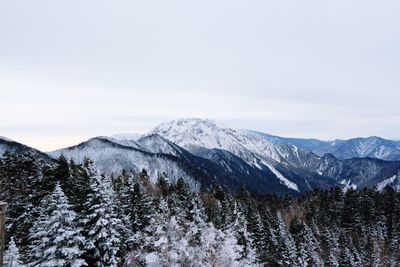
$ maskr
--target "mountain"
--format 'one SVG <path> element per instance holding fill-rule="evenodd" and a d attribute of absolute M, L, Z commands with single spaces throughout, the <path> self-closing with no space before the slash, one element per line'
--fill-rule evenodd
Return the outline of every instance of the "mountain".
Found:
<path fill-rule="evenodd" d="M 52 161 L 51 157 L 50 157 L 45 153 L 42 152 L 38 150 L 25 145 L 12 140 L 4 137 L 0 136 L 0 157 L 5 153 L 7 152 L 15 154 L 24 154 L 29 153 L 36 156 L 41 158 L 47 161 Z"/>
<path fill-rule="evenodd" d="M 384 139 L 376 136 L 364 138 L 356 138 L 343 141 L 344 140 L 338 140 L 331 142 L 326 146 L 322 146 L 314 150 L 314 152 L 320 155 L 327 153 L 330 153 L 341 159 L 358 158 L 370 157 L 379 159 L 388 160 L 400 160 L 400 149 L 396 145 L 394 141 Z"/>
<path fill-rule="evenodd" d="M 115 143 L 117 143 L 126 146 L 134 147 L 138 149 L 142 149 L 138 143 L 137 142 L 141 137 L 143 135 L 139 134 L 115 134 L 117 135 L 107 136 L 101 136 L 101 138 L 107 139 Z"/>
<path fill-rule="evenodd" d="M 194 154 L 198 154 L 199 148 L 214 149 L 218 149 L 228 151 L 237 157 L 241 159 L 251 166 L 263 171 L 267 170 L 273 173 L 280 182 L 288 188 L 295 191 L 299 191 L 299 187 L 293 179 L 285 176 L 275 167 L 281 163 L 291 164 L 287 157 L 297 155 L 296 151 L 298 152 L 297 148 L 293 146 L 277 146 L 270 142 L 262 138 L 252 137 L 246 136 L 235 130 L 219 124 L 211 120 L 195 119 L 186 119 L 178 120 L 162 124 L 155 128 L 150 133 L 160 135 L 178 145 L 186 149 Z"/>
<path fill-rule="evenodd" d="M 342 160 L 331 154 L 320 156 L 292 144 L 286 144 L 283 139 L 281 144 L 277 144 L 254 132 L 234 130 L 209 120 L 195 119 L 184 119 L 162 124 L 150 132 L 160 135 L 196 155 L 213 159 L 212 157 L 203 153 L 204 149 L 216 149 L 228 151 L 251 166 L 263 170 L 269 169 L 284 186 L 295 191 L 303 191 L 318 187 L 327 187 L 337 185 L 359 187 L 372 186 L 397 174 L 400 169 L 399 162 L 391 162 L 366 158 L 358 158 Z M 317 140 L 299 140 L 309 145 L 318 143 Z M 220 162 L 219 158 L 215 157 L 214 162 Z"/>
<path fill-rule="evenodd" d="M 56 158 L 62 155 L 73 160 L 78 163 L 82 163 L 86 157 L 91 158 L 99 170 L 109 173 L 117 173 L 126 170 L 139 171 L 143 169 L 147 170 L 152 181 L 155 182 L 159 176 L 163 176 L 173 182 L 179 178 L 183 178 L 193 190 L 198 190 L 200 185 L 195 176 L 191 174 L 189 170 L 182 166 L 178 158 L 172 155 L 164 154 L 159 154 L 139 149 L 135 146 L 128 146 L 113 142 L 107 138 L 97 137 L 77 145 L 49 153 L 52 157 Z"/>
<path fill-rule="evenodd" d="M 312 151 L 321 147 L 329 145 L 330 142 L 323 141 L 316 139 L 295 138 L 283 137 L 278 136 L 260 132 L 256 131 L 246 130 L 241 130 L 242 133 L 248 135 L 261 137 L 275 144 L 281 145 L 290 144 L 294 145 L 300 148 Z"/>
<path fill-rule="evenodd" d="M 252 136 L 256 136 L 261 137 L 275 144 L 293 144 L 300 148 L 312 151 L 314 153 L 321 156 L 325 154 L 329 153 L 340 159 L 360 158 L 364 158 L 368 157 L 393 161 L 400 160 L 400 141 L 394 141 L 375 136 L 364 138 L 355 138 L 347 140 L 322 141 L 315 139 L 289 138 L 276 136 L 254 131 L 244 130 L 242 132 Z"/>
<path fill-rule="evenodd" d="M 138 171 L 144 169 L 148 170 L 150 178 L 154 184 L 160 175 L 174 183 L 179 178 L 183 178 L 194 191 L 199 190 L 201 186 L 206 188 L 214 184 L 218 184 L 223 186 L 232 192 L 238 192 L 243 185 L 252 192 L 259 193 L 273 192 L 282 193 L 290 193 L 287 188 L 274 179 L 274 174 L 270 172 L 263 172 L 250 166 L 239 158 L 226 155 L 221 158 L 225 158 L 218 164 L 204 157 L 198 157 L 168 140 L 156 134 L 149 134 L 136 141 L 134 147 L 126 146 L 113 142 L 109 139 L 100 137 L 94 138 L 75 146 L 56 151 L 49 153 L 52 157 L 56 158 L 63 154 L 66 158 L 71 158 L 78 163 L 82 163 L 86 157 L 91 158 L 99 169 L 108 173 L 118 173 L 124 169 Z M 141 149 L 135 147 L 140 145 Z"/>
<path fill-rule="evenodd" d="M 221 185 L 232 192 L 239 192 L 242 186 L 257 194 L 272 193 L 296 195 L 315 188 L 327 189 L 334 186 L 359 188 L 389 184 L 395 186 L 398 180 L 400 165 L 398 161 L 387 161 L 370 158 L 359 158 L 341 159 L 331 154 L 319 155 L 300 146 L 315 147 L 319 140 L 303 139 L 292 145 L 292 140 L 250 131 L 235 130 L 210 120 L 196 119 L 183 119 L 161 124 L 145 135 L 118 135 L 107 137 L 95 137 L 77 145 L 45 154 L 37 150 L 5 138 L 0 138 L 0 152 L 24 153 L 28 152 L 51 161 L 63 155 L 81 164 L 86 157 L 90 157 L 101 171 L 109 173 L 118 173 L 124 170 L 139 171 L 146 168 L 153 183 L 161 176 L 173 183 L 180 178 L 184 179 L 194 191 L 209 188 L 216 184 Z"/>

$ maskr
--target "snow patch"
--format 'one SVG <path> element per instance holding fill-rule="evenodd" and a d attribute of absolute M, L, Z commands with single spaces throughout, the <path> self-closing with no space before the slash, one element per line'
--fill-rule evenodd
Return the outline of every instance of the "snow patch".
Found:
<path fill-rule="evenodd" d="M 356 190 L 357 189 L 357 185 L 353 184 L 352 184 L 350 180 L 349 180 L 344 179 L 340 181 L 340 184 L 344 185 L 343 189 L 342 190 L 343 192 L 347 192 L 350 189 Z"/>
<path fill-rule="evenodd" d="M 281 182 L 283 184 L 289 188 L 298 192 L 299 192 L 299 190 L 297 184 L 291 181 L 282 175 L 277 169 L 270 165 L 263 162 L 263 163 L 267 165 L 267 166 L 277 177 Z"/>
<path fill-rule="evenodd" d="M 382 191 L 385 187 L 389 185 L 395 181 L 397 176 L 395 175 L 377 184 L 377 189 L 378 191 Z"/>

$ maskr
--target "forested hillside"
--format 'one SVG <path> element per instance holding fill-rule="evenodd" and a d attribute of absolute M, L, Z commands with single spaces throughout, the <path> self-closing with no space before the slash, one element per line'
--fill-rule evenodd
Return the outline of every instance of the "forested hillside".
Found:
<path fill-rule="evenodd" d="M 161 174 L 155 184 L 150 182 L 147 171 L 107 174 L 99 172 L 88 158 L 80 165 L 61 157 L 57 161 L 51 162 L 31 154 L 18 155 L 7 153 L 0 160 L 0 198 L 10 204 L 8 215 L 5 266 L 236 266 L 397 266 L 400 262 L 399 242 L 400 234 L 400 194 L 388 187 L 381 192 L 372 188 L 359 191 L 349 190 L 345 192 L 338 188 L 311 191 L 297 198 L 273 195 L 252 195 L 244 188 L 234 196 L 220 186 L 212 186 L 205 191 L 192 192 L 181 177 L 171 178 Z M 171 185 L 170 180 L 177 182 Z"/>

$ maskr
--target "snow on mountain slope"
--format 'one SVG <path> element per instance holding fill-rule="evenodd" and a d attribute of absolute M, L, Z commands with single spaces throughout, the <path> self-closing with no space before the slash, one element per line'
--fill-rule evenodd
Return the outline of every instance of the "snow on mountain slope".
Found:
<path fill-rule="evenodd" d="M 246 131 L 238 131 L 216 123 L 210 120 L 194 119 L 183 119 L 162 124 L 138 139 L 137 136 L 121 135 L 114 137 L 95 138 L 77 146 L 50 153 L 55 157 L 61 154 L 74 158 L 76 162 L 81 162 L 85 156 L 91 157 L 102 170 L 109 172 L 132 169 L 137 170 L 145 167 L 150 173 L 151 178 L 155 181 L 160 173 L 164 173 L 169 177 L 176 179 L 182 177 L 197 188 L 201 185 L 206 186 L 215 183 L 220 183 L 235 192 L 243 185 L 258 193 L 271 192 L 284 193 L 289 192 L 294 194 L 315 188 L 327 188 L 340 185 L 340 181 L 347 181 L 342 186 L 351 185 L 359 188 L 376 185 L 391 176 L 397 173 L 400 168 L 400 162 L 390 161 L 383 161 L 370 158 L 358 158 L 346 160 L 340 160 L 330 154 L 319 156 L 310 151 L 291 144 L 274 144 L 258 134 Z M 332 146 L 341 144 L 338 139 Z M 362 151 L 367 151 L 365 145 Z"/>
<path fill-rule="evenodd" d="M 166 155 L 161 155 L 141 150 L 128 146 L 124 146 L 103 138 L 94 138 L 76 146 L 63 149 L 48 153 L 52 156 L 56 158 L 63 154 L 66 158 L 71 158 L 78 163 L 82 163 L 86 157 L 88 157 L 93 160 L 97 168 L 101 170 L 109 173 L 122 171 L 123 169 L 130 170 L 139 171 L 143 169 L 147 169 L 152 182 L 156 182 L 159 176 L 162 175 L 173 183 L 180 177 L 184 178 L 189 185 L 194 190 L 199 190 L 199 182 L 182 167 L 178 159 L 172 156 Z"/>
<path fill-rule="evenodd" d="M 376 187 L 378 191 L 383 191 L 383 189 L 387 186 L 393 186 L 393 184 L 396 180 L 397 178 L 397 180 L 400 178 L 396 175 L 395 175 L 391 177 L 382 181 L 383 182 L 378 183 Z M 397 190 L 400 189 L 400 188 L 399 185 L 396 186 L 399 187 L 399 188 L 396 188 Z M 398 182 L 399 184 L 399 181 L 397 181 Z"/>
<path fill-rule="evenodd" d="M 248 135 L 261 137 L 278 145 L 292 144 L 302 149 L 309 150 L 318 155 L 322 156 L 329 153 L 340 159 L 347 159 L 359 157 L 369 157 L 387 160 L 400 160 L 400 142 L 389 140 L 374 136 L 365 138 L 355 138 L 346 140 L 323 141 L 315 139 L 289 138 L 276 136 L 249 130 L 241 130 L 241 132 Z"/>
<path fill-rule="evenodd" d="M 197 147 L 191 152 L 199 157 L 204 158 L 209 160 L 219 167 L 214 169 L 221 170 L 222 174 L 217 178 L 221 184 L 228 188 L 233 188 L 235 192 L 239 192 L 241 187 L 244 186 L 251 192 L 264 194 L 269 192 L 273 192 L 281 194 L 287 193 L 292 194 L 299 191 L 291 189 L 279 179 L 276 179 L 276 175 L 268 168 L 260 166 L 256 167 L 250 165 L 240 158 L 228 151 L 220 149 L 210 149 L 202 147 Z"/>
<path fill-rule="evenodd" d="M 345 141 L 331 145 L 328 151 L 334 155 L 339 158 L 344 159 L 359 157 L 370 157 L 387 160 L 400 160 L 400 150 L 396 146 L 393 141 L 388 140 L 375 136 L 365 138 L 356 138 Z"/>
<path fill-rule="evenodd" d="M 206 119 L 183 119 L 161 124 L 150 132 L 153 134 L 158 134 L 180 146 L 192 152 L 198 147 L 202 147 L 210 149 L 221 149 L 229 151 L 251 165 L 262 169 L 262 166 L 269 168 L 274 168 L 274 173 L 281 182 L 289 188 L 297 191 L 298 189 L 294 182 L 285 177 L 276 170 L 273 166 L 279 164 L 285 164 L 289 166 L 294 157 L 301 162 L 300 154 L 304 152 L 298 150 L 296 146 L 278 146 L 260 137 L 246 135 L 238 131 L 229 128 Z"/>
<path fill-rule="evenodd" d="M 166 178 L 173 183 L 180 177 L 184 178 L 196 191 L 202 186 L 207 187 L 214 183 L 222 185 L 232 192 L 239 192 L 241 186 L 246 186 L 251 192 L 263 194 L 267 192 L 284 193 L 289 193 L 291 192 L 275 180 L 273 173 L 267 173 L 252 167 L 241 160 L 230 154 L 222 152 L 212 151 L 219 154 L 219 159 L 217 163 L 205 157 L 198 157 L 168 140 L 156 134 L 149 134 L 137 140 L 137 144 L 145 150 L 142 150 L 114 143 L 108 139 L 102 138 L 94 138 L 89 140 L 74 147 L 64 149 L 50 153 L 53 157 L 57 157 L 62 154 L 68 158 L 72 158 L 77 162 L 82 162 L 86 156 L 91 158 L 100 170 L 108 172 L 118 172 L 124 169 L 140 170 L 143 168 L 147 169 L 153 183 L 160 173 L 165 173 Z"/>
<path fill-rule="evenodd" d="M 300 148 L 312 151 L 315 149 L 319 148 L 328 144 L 329 142 L 316 139 L 293 138 L 291 138 L 278 136 L 251 130 L 243 129 L 244 130 L 240 130 L 240 132 L 246 135 L 252 136 L 256 136 L 261 137 L 275 144 L 280 145 L 294 145 Z"/>
<path fill-rule="evenodd" d="M 394 141 L 394 143 L 396 147 L 396 148 L 400 150 L 400 141 Z"/>
<path fill-rule="evenodd" d="M 366 186 L 372 186 L 386 178 L 391 174 L 396 173 L 399 168 L 399 162 L 388 162 L 370 159 L 357 159 L 341 160 L 329 154 L 321 157 L 309 151 L 290 144 L 274 144 L 258 134 L 246 131 L 237 131 L 218 124 L 210 120 L 194 119 L 183 119 L 162 124 L 154 129 L 151 133 L 156 133 L 196 154 L 196 147 L 204 147 L 210 149 L 220 149 L 229 151 L 249 164 L 262 170 L 267 168 L 275 174 L 276 178 L 290 189 L 303 191 L 312 188 L 310 184 L 337 185 L 344 179 L 359 188 Z M 365 144 L 360 149 L 365 152 L 370 152 Z M 338 140 L 330 146 L 340 145 L 342 141 Z"/>
<path fill-rule="evenodd" d="M 162 124 L 151 131 L 154 134 L 158 134 L 184 148 L 190 151 L 192 147 L 203 147 L 211 149 L 215 148 L 222 149 L 229 151 L 252 165 L 260 164 L 256 160 L 261 158 L 270 162 L 277 163 L 284 161 L 290 158 L 294 155 L 299 156 L 299 150 L 294 146 L 279 146 L 258 136 L 247 135 L 235 130 L 216 123 L 213 121 L 205 119 L 183 119 Z"/>
<path fill-rule="evenodd" d="M 211 120 L 203 119 L 183 119 L 161 124 L 149 133 L 158 134 L 184 148 L 190 151 L 191 147 L 203 147 L 211 149 L 214 148 L 225 149 L 253 164 L 254 153 L 262 154 L 279 162 L 279 156 L 274 149 L 274 145 L 267 141 L 260 139 L 256 141 L 250 139 L 234 130 L 218 124 Z"/>
<path fill-rule="evenodd" d="M 272 166 L 268 164 L 267 163 L 268 168 L 272 171 L 283 184 L 289 188 L 294 190 L 298 192 L 299 192 L 299 188 L 298 188 L 297 184 L 291 181 L 285 177 L 276 169 Z"/>
<path fill-rule="evenodd" d="M 182 157 L 181 156 L 183 152 L 181 148 L 172 142 L 164 138 L 157 134 L 152 134 L 143 136 L 138 140 L 137 139 L 137 144 L 143 149 L 149 152 L 163 154 L 168 154 L 173 155 L 178 157 Z"/>
<path fill-rule="evenodd" d="M 132 148 L 142 149 L 138 143 L 137 144 L 137 140 L 143 135 L 137 134 L 115 134 L 117 135 L 107 136 L 100 136 L 99 138 L 107 139 L 115 143 L 125 146 L 134 147 Z"/>

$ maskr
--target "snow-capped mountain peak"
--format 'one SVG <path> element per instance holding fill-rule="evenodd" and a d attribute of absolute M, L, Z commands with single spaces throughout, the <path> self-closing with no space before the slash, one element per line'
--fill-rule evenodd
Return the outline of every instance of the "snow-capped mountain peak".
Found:
<path fill-rule="evenodd" d="M 297 146 L 283 146 L 275 145 L 271 142 L 261 137 L 248 135 L 244 133 L 217 123 L 211 120 L 197 119 L 182 119 L 161 124 L 150 132 L 153 134 L 157 134 L 190 151 L 195 154 L 199 147 L 210 149 L 220 149 L 228 151 L 240 158 L 250 165 L 260 169 L 268 169 L 274 172 L 278 179 L 287 186 L 290 182 L 290 188 L 297 191 L 297 187 L 293 182 L 286 178 L 276 170 L 274 166 L 283 162 L 289 162 L 287 158 L 295 155 L 299 155 Z"/>
<path fill-rule="evenodd" d="M 227 140 L 223 140 L 228 136 L 231 136 L 230 141 L 234 138 L 236 134 L 233 130 L 226 127 L 211 120 L 207 119 L 192 118 L 190 119 L 181 119 L 161 124 L 151 131 L 150 134 L 158 134 L 166 138 L 183 147 L 196 146 L 200 146 L 208 148 L 220 148 Z"/>
<path fill-rule="evenodd" d="M 256 163 L 253 161 L 254 154 L 258 154 L 266 156 L 280 162 L 279 154 L 274 149 L 275 145 L 265 139 L 254 137 L 250 137 L 243 134 L 236 130 L 232 129 L 208 119 L 196 119 L 182 119 L 161 124 L 151 131 L 152 134 L 158 134 L 180 146 L 190 150 L 194 147 L 204 147 L 210 149 L 223 149 L 231 152 L 253 165 Z"/>

